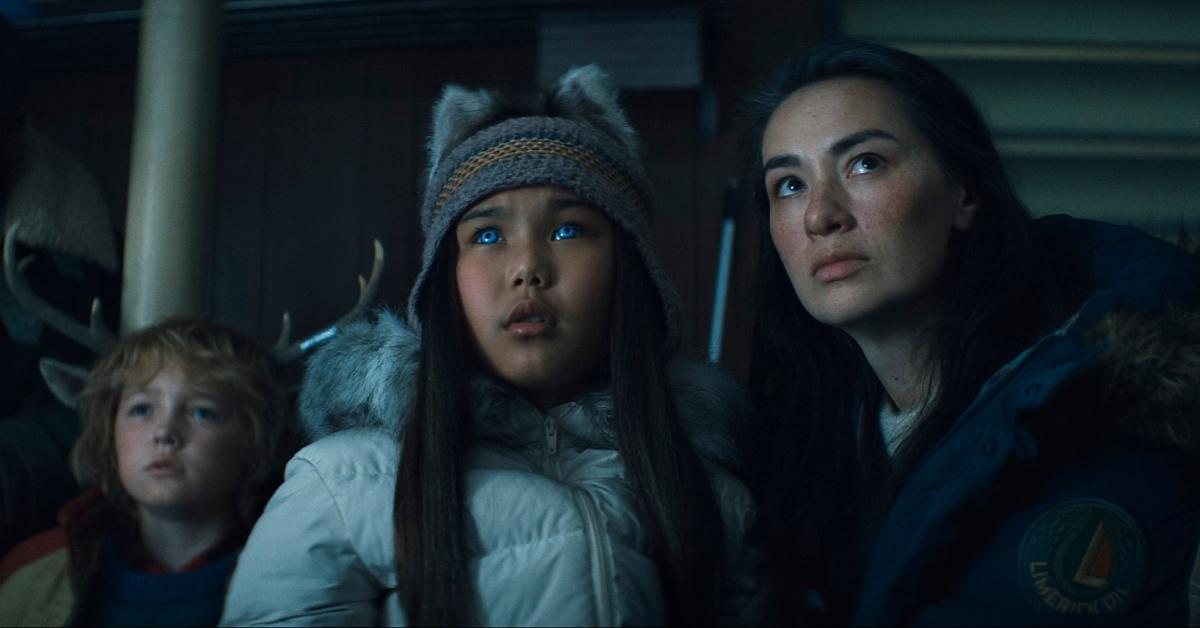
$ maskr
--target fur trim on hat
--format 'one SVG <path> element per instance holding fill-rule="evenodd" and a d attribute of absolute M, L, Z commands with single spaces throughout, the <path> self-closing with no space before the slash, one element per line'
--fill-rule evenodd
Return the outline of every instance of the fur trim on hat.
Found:
<path fill-rule="evenodd" d="M 426 147 L 428 162 L 428 178 L 433 176 L 436 165 L 440 163 L 446 154 L 480 128 L 487 121 L 492 119 L 500 113 L 495 94 L 485 89 L 470 90 L 458 85 L 451 84 L 446 86 L 433 109 L 432 131 Z"/>
<path fill-rule="evenodd" d="M 383 310 L 374 322 L 361 321 L 347 327 L 334 339 L 317 351 L 309 361 L 299 401 L 299 413 L 306 438 L 310 441 L 344 430 L 363 427 L 387 430 L 397 434 L 402 431 L 415 394 L 420 339 L 395 315 Z M 670 363 L 669 374 L 678 411 L 686 433 L 700 457 L 735 467 L 739 457 L 732 436 L 733 422 L 746 416 L 748 404 L 740 388 L 733 379 L 714 365 L 677 358 Z M 478 374 L 471 380 L 472 401 L 476 414 L 495 417 L 506 407 L 529 404 L 518 393 L 488 377 Z M 594 433 L 611 433 L 610 425 L 597 425 Z M 605 394 L 601 406 L 609 403 Z"/>
<path fill-rule="evenodd" d="M 618 89 L 610 77 L 598 65 L 590 64 L 568 70 L 558 81 L 553 91 L 540 98 L 526 99 L 512 98 L 488 89 L 470 89 L 454 84 L 447 85 L 434 106 L 430 137 L 426 145 L 428 179 L 432 179 L 439 166 L 449 153 L 478 131 L 509 118 L 532 116 L 558 117 L 579 121 L 599 129 L 621 144 L 633 157 L 641 154 L 637 135 L 620 106 Z"/>
<path fill-rule="evenodd" d="M 622 143 L 632 156 L 640 154 L 640 147 L 637 135 L 619 103 L 619 93 L 615 84 L 608 75 L 594 63 L 568 70 L 560 79 L 552 99 L 560 115 L 574 115 L 603 129 Z"/>

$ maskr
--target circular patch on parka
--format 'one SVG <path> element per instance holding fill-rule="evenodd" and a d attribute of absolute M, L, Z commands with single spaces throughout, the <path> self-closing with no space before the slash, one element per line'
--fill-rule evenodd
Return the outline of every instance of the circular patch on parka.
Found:
<path fill-rule="evenodd" d="M 1026 532 L 1019 551 L 1020 577 L 1031 603 L 1037 610 L 1073 615 L 1107 615 L 1121 613 L 1136 599 L 1147 572 L 1147 544 L 1140 528 L 1130 515 L 1116 505 L 1100 499 L 1080 498 L 1059 504 L 1041 515 Z"/>

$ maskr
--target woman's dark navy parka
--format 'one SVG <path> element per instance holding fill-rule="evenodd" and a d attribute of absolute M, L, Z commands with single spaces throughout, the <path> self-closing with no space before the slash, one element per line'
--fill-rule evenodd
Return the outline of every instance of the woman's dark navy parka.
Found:
<path fill-rule="evenodd" d="M 1091 291 L 1074 316 L 997 371 L 943 441 L 906 481 L 872 545 L 857 608 L 856 624 L 1188 624 L 1188 582 L 1195 568 L 1200 526 L 1200 319 L 1195 309 L 1200 296 L 1196 258 L 1134 229 L 1051 216 L 1034 223 L 1059 254 L 1085 260 Z"/>

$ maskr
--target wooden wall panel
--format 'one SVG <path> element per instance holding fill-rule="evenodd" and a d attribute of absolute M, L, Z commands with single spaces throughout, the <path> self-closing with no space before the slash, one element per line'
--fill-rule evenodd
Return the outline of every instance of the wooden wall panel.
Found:
<path fill-rule="evenodd" d="M 220 120 L 221 136 L 218 154 L 218 204 L 216 210 L 210 271 L 210 310 L 214 318 L 252 334 L 271 333 L 271 328 L 262 329 L 263 316 L 260 296 L 264 280 L 264 208 L 269 191 L 267 175 L 272 156 L 268 142 L 274 90 L 270 61 L 252 60 L 224 67 L 222 107 Z M 279 326 L 278 313 L 274 313 L 274 325 Z"/>
<path fill-rule="evenodd" d="M 421 169 L 420 153 L 413 149 L 421 137 L 416 105 L 418 99 L 412 88 L 400 80 L 395 56 L 378 55 L 368 60 L 365 85 L 366 95 L 363 120 L 369 130 L 364 139 L 362 208 L 364 216 L 359 268 L 365 278 L 373 257 L 368 243 L 378 238 L 386 250 L 386 270 L 380 293 L 381 305 L 397 310 L 403 309 L 408 291 L 419 267 L 420 229 L 417 200 L 417 173 Z"/>
<path fill-rule="evenodd" d="M 632 124 L 639 131 L 656 200 L 656 212 L 654 220 L 654 236 L 658 245 L 660 261 L 673 280 L 680 296 L 685 317 L 681 331 L 685 345 L 692 346 L 696 335 L 696 320 L 698 312 L 696 294 L 698 288 L 693 271 L 696 263 L 695 249 L 700 247 L 697 238 L 701 236 L 697 219 L 699 212 L 695 188 L 695 155 L 696 151 L 695 94 L 690 91 L 645 92 L 629 94 L 624 99 Z"/>
<path fill-rule="evenodd" d="M 284 310 L 292 313 L 294 337 L 313 333 L 351 307 L 357 296 L 356 275 L 370 272 L 372 239 L 379 238 L 388 253 L 381 294 L 381 304 L 402 311 L 420 263 L 421 232 L 418 214 L 431 106 L 445 84 L 527 86 L 533 81 L 533 49 L 526 48 L 400 50 L 239 59 L 223 66 L 217 206 L 214 217 L 209 294 L 211 316 L 266 341 L 275 340 Z M 658 205 L 654 231 L 664 266 L 679 290 L 684 309 L 683 339 L 690 352 L 701 356 L 707 347 L 724 186 L 728 176 L 723 163 L 706 161 L 722 155 L 728 142 L 702 142 L 698 136 L 698 94 L 690 89 L 627 93 L 625 103 L 642 138 Z M 132 73 L 119 77 L 65 77 L 55 84 L 44 84 L 37 115 L 50 118 L 53 135 L 66 137 L 96 171 L 120 219 L 124 211 L 132 114 Z M 111 93 L 83 115 L 74 114 L 75 104 L 100 83 Z"/>
<path fill-rule="evenodd" d="M 292 56 L 234 61 L 225 66 L 222 121 L 221 203 L 218 209 L 212 278 L 214 316 L 267 340 L 275 338 L 283 311 L 291 311 L 295 338 L 307 336 L 335 320 L 353 305 L 358 295 L 355 276 L 369 274 L 372 258 L 371 240 L 380 239 L 387 257 L 380 304 L 402 311 L 420 263 L 419 185 L 430 107 L 446 80 L 475 85 L 493 82 L 521 83 L 532 73 L 530 49 L 489 50 L 399 50 Z"/>
<path fill-rule="evenodd" d="M 380 238 L 388 254 L 381 303 L 402 312 L 420 261 L 421 232 L 418 215 L 431 106 L 445 84 L 528 88 L 536 78 L 536 49 L 533 43 L 340 51 L 229 59 L 222 68 L 218 204 L 214 214 L 209 296 L 211 316 L 270 343 L 278 333 L 282 312 L 292 311 L 295 335 L 310 335 L 345 312 L 357 298 L 356 275 L 370 272 L 372 238 Z M 738 3 L 728 23 L 711 37 L 706 76 L 720 103 L 717 136 L 702 137 L 700 95 L 695 89 L 627 92 L 624 97 L 631 119 L 642 135 L 658 206 L 654 231 L 664 266 L 677 285 L 684 306 L 684 349 L 702 357 L 707 349 L 724 191 L 728 179 L 741 173 L 736 107 L 747 88 L 758 83 L 790 47 L 813 38 L 815 3 Z M 126 201 L 133 104 L 134 68 L 76 70 L 32 77 L 29 110 L 40 126 L 82 158 L 95 171 L 121 230 Z M 724 360 L 742 373 L 749 334 L 748 288 L 753 278 L 741 237 L 738 268 L 731 285 Z"/>
<path fill-rule="evenodd" d="M 355 56 L 316 57 L 274 68 L 276 89 L 268 134 L 271 157 L 266 177 L 268 189 L 264 210 L 262 324 L 277 318 L 284 309 L 292 311 L 293 330 L 302 337 L 335 320 L 343 304 L 354 303 L 353 277 L 358 273 L 358 252 L 361 248 L 363 153 L 363 74 Z"/>
<path fill-rule="evenodd" d="M 43 75 L 30 80 L 26 103 L 32 124 L 45 132 L 57 143 L 73 152 L 95 175 L 112 215 L 115 228 L 123 232 L 132 135 L 134 72 L 130 69 L 109 69 L 100 71 Z"/>

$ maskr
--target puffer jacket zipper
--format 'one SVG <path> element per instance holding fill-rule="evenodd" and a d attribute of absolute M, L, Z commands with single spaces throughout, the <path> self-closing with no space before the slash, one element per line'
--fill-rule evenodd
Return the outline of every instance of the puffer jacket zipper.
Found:
<path fill-rule="evenodd" d="M 589 545 L 590 562 L 593 590 L 596 601 L 597 624 L 603 626 L 613 625 L 612 598 L 608 565 L 606 557 L 608 553 L 607 540 L 601 529 L 598 512 L 590 494 L 584 489 L 577 487 L 570 487 L 580 511 Z M 558 426 L 555 417 L 547 414 L 544 418 L 545 451 L 544 470 L 547 476 L 557 481 L 561 481 L 558 470 L 558 458 L 559 447 Z"/>
<path fill-rule="evenodd" d="M 591 496 L 586 490 L 578 487 L 571 487 L 586 522 L 589 539 L 594 594 L 597 600 L 597 624 L 601 626 L 613 626 L 612 599 L 608 566 L 605 556 L 607 555 L 607 538 L 601 531 L 598 513 Z"/>
<path fill-rule="evenodd" d="M 545 456 L 543 466 L 544 473 L 550 478 L 556 481 L 561 481 L 559 475 L 557 466 L 558 446 L 558 428 L 557 423 L 554 417 L 550 415 L 544 415 L 544 422 L 545 446 Z"/>

